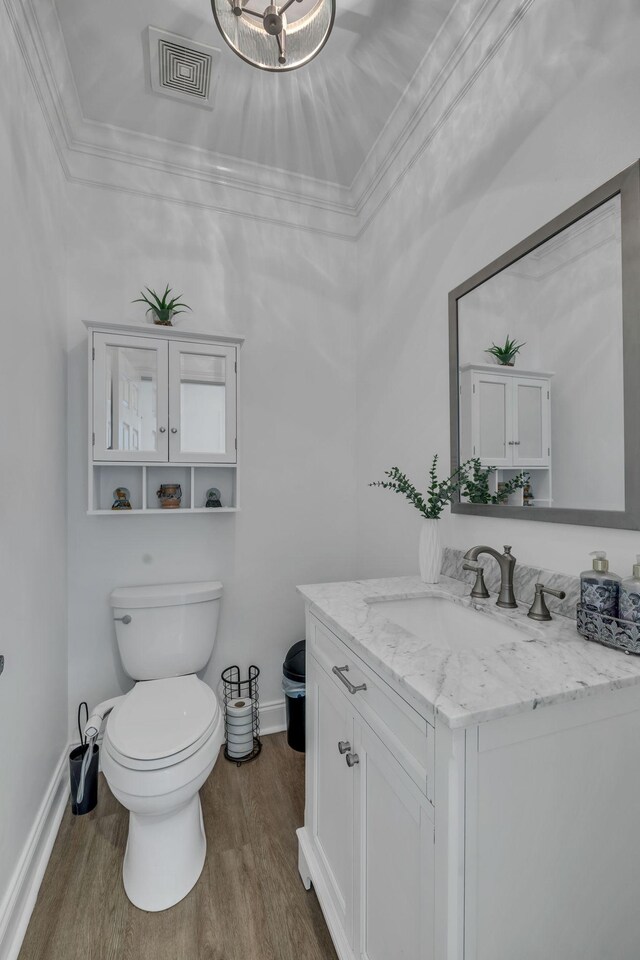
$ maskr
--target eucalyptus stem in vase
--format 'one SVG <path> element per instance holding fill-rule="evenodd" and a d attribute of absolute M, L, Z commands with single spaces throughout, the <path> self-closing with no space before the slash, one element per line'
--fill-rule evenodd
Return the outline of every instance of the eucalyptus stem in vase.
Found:
<path fill-rule="evenodd" d="M 368 485 L 389 489 L 406 497 L 420 513 L 423 518 L 419 544 L 419 563 L 421 579 L 427 583 L 438 583 L 440 572 L 442 551 L 438 521 L 447 505 L 451 503 L 460 490 L 467 481 L 467 469 L 470 461 L 463 463 L 446 479 L 440 480 L 437 473 L 438 455 L 435 454 L 428 474 L 429 479 L 426 495 L 422 494 L 402 471 L 396 466 L 384 472 L 388 480 L 372 482 Z"/>

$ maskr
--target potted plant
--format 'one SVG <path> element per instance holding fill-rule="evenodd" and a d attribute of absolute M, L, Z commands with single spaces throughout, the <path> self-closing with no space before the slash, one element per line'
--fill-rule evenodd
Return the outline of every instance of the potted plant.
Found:
<path fill-rule="evenodd" d="M 526 342 L 518 343 L 507 336 L 503 346 L 499 346 L 494 343 L 485 352 L 493 356 L 499 365 L 510 366 L 514 366 L 515 358 Z"/>
<path fill-rule="evenodd" d="M 168 284 L 162 297 L 148 287 L 145 287 L 150 297 L 147 297 L 141 290 L 141 296 L 132 302 L 143 302 L 148 305 L 147 314 L 153 313 L 153 322 L 158 325 L 172 326 L 172 319 L 179 314 L 191 309 L 187 304 L 180 301 L 181 294 L 175 297 L 170 297 L 172 291 Z"/>
<path fill-rule="evenodd" d="M 524 471 L 519 473 L 511 479 L 504 482 L 501 489 L 492 494 L 489 487 L 489 477 L 496 470 L 495 466 L 483 467 L 479 458 L 474 458 L 467 462 L 470 469 L 465 470 L 465 479 L 460 489 L 461 495 L 466 496 L 471 503 L 501 505 L 516 491 L 523 488 L 530 483 L 530 474 Z"/>
<path fill-rule="evenodd" d="M 405 496 L 419 511 L 423 518 L 419 544 L 419 565 L 421 579 L 427 583 L 437 583 L 439 579 L 442 553 L 438 521 L 444 509 L 451 501 L 467 480 L 467 469 L 470 461 L 460 465 L 447 479 L 439 480 L 437 474 L 438 454 L 433 459 L 429 474 L 429 480 L 426 496 L 422 495 L 411 482 L 405 474 L 396 467 L 384 472 L 388 480 L 370 483 L 369 486 L 376 486 L 392 490 Z"/>

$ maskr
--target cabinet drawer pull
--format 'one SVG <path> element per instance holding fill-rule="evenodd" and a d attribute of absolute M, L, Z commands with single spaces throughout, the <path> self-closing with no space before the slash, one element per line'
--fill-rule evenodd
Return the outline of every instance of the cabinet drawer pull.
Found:
<path fill-rule="evenodd" d="M 164 434 L 166 432 L 166 428 L 164 426 L 160 426 L 159 428 L 159 432 L 162 434 Z"/>
<path fill-rule="evenodd" d="M 347 753 L 351 750 L 351 746 L 350 742 L 346 741 L 338 741 L 338 749 L 340 754 L 343 755 Z"/>
<path fill-rule="evenodd" d="M 172 426 L 171 431 L 172 434 L 176 434 L 178 432 L 177 429 L 178 428 L 173 427 Z"/>
<path fill-rule="evenodd" d="M 345 665 L 344 667 L 333 666 L 332 671 L 341 681 L 347 688 L 351 694 L 355 694 L 359 691 L 363 691 L 367 689 L 366 683 L 355 685 L 350 682 L 343 674 L 349 671 L 349 666 Z"/>
<path fill-rule="evenodd" d="M 360 762 L 358 754 L 347 753 L 346 758 L 347 765 L 351 768 Z"/>

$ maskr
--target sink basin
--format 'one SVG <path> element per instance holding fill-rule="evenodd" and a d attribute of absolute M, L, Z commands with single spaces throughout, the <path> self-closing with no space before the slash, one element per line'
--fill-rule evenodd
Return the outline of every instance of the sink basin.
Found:
<path fill-rule="evenodd" d="M 455 651 L 494 648 L 517 641 L 531 640 L 536 631 L 532 628 L 524 632 L 521 627 L 469 607 L 454 603 L 444 597 L 432 596 L 394 600 L 375 600 L 367 601 L 387 620 L 400 626 L 418 638 Z"/>

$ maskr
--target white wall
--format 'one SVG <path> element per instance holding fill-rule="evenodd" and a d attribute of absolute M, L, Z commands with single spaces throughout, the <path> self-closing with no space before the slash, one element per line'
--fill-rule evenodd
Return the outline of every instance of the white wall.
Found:
<path fill-rule="evenodd" d="M 640 156 L 640 61 L 637 55 L 640 33 L 637 5 L 626 0 L 614 11 L 600 0 L 559 4 L 549 0 L 537 0 L 390 199 L 359 244 L 359 274 L 363 291 L 360 307 L 357 363 L 359 548 L 358 576 L 415 572 L 419 515 L 401 498 L 366 485 L 396 464 L 423 484 L 432 453 L 439 452 L 444 468 L 449 464 L 447 292 Z M 478 543 L 511 544 L 519 560 L 574 573 L 588 566 L 587 551 L 601 547 L 609 550 L 613 567 L 625 573 L 638 549 L 639 535 L 635 532 L 449 515 L 443 522 L 444 541 L 462 549 Z"/>
<path fill-rule="evenodd" d="M 2 614 L 0 653 L 7 659 L 0 679 L 0 940 L 5 900 L 13 891 L 10 882 L 67 739 L 66 590 L 65 562 L 66 506 L 64 207 L 65 186 L 44 119 L 22 59 L 4 5 L 0 3 L 0 59 L 7 82 L 0 84 L 0 181 L 2 185 L 0 232 L 3 345 L 0 351 L 0 430 L 2 454 L 2 495 L 0 499 L 0 607 Z"/>
<path fill-rule="evenodd" d="M 280 700 L 281 663 L 288 646 L 304 635 L 303 605 L 294 584 L 352 577 L 355 548 L 354 476 L 355 472 L 354 299 L 355 245 L 198 209 L 75 185 L 70 191 L 73 214 L 69 237 L 70 334 L 69 381 L 69 678 L 71 717 L 79 700 L 94 702 L 129 688 L 130 682 L 120 669 L 108 600 L 109 590 L 118 585 L 216 578 L 225 588 L 217 646 L 205 677 L 214 685 L 225 665 L 255 663 L 262 669 L 261 700 Z M 182 318 L 185 329 L 243 334 L 241 399 L 241 512 L 236 515 L 86 517 L 86 333 L 81 320 L 142 322 L 143 309 L 130 303 L 144 284 L 157 288 L 169 281 L 194 309 Z"/>

